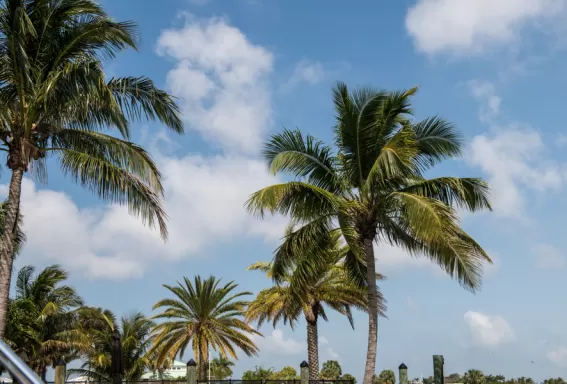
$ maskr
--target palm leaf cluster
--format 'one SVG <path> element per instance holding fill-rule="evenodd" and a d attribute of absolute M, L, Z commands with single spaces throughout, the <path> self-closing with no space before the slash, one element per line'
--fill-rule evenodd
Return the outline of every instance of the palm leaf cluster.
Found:
<path fill-rule="evenodd" d="M 196 276 L 193 283 L 187 277 L 175 286 L 163 285 L 175 298 L 163 299 L 154 305 L 154 309 L 164 309 L 153 318 L 166 320 L 154 327 L 155 342 L 153 351 L 156 355 L 158 363 L 172 359 L 178 355 L 182 357 L 189 346 L 198 360 L 200 379 L 205 379 L 210 347 L 219 352 L 222 356 L 236 358 L 236 348 L 242 351 L 249 356 L 256 355 L 258 350 L 250 336 L 260 334 L 247 323 L 243 319 L 248 302 L 243 298 L 251 292 L 234 292 L 238 285 L 233 282 L 224 283 L 212 276 L 206 279 Z"/>
<path fill-rule="evenodd" d="M 138 31 L 135 22 L 114 22 L 96 0 L 3 0 L 0 4 L 0 151 L 6 152 L 6 163 L 11 173 L 11 178 L 8 197 L 3 210 L 0 249 L 0 279 L 10 282 L 14 254 L 22 238 L 17 226 L 20 215 L 21 184 L 24 173 L 28 173 L 40 182 L 47 182 L 47 161 L 50 157 L 59 164 L 63 173 L 104 200 L 113 203 L 127 205 L 130 212 L 138 216 L 150 226 L 158 226 L 163 238 L 167 237 L 166 214 L 161 202 L 163 191 L 160 172 L 149 154 L 142 148 L 131 141 L 132 129 L 142 119 L 160 122 L 175 132 L 182 133 L 183 129 L 179 108 L 167 93 L 155 86 L 152 80 L 143 76 L 106 78 L 104 65 L 125 49 L 137 49 Z M 4 333 L 8 289 L 0 290 L 0 339 Z"/>
<path fill-rule="evenodd" d="M 330 146 L 298 130 L 286 130 L 272 136 L 265 146 L 263 154 L 272 174 L 286 173 L 294 176 L 293 180 L 269 186 L 252 194 L 247 202 L 247 210 L 262 218 L 266 213 L 287 215 L 297 224 L 297 229 L 288 235 L 284 243 L 289 251 L 276 253 L 273 263 L 274 277 L 279 282 L 285 277 L 285 272 L 294 262 L 294 258 L 307 245 L 314 247 L 311 266 L 324 262 L 324 244 L 328 243 L 334 234 L 339 234 L 349 247 L 343 264 L 353 280 L 368 287 L 369 307 L 369 345 L 364 383 L 369 384 L 374 373 L 377 335 L 378 298 L 374 283 L 376 271 L 373 244 L 384 243 L 400 247 L 413 256 L 426 256 L 466 288 L 474 291 L 480 287 L 483 262 L 491 262 L 490 258 L 477 242 L 460 227 L 457 209 L 476 211 L 490 208 L 487 185 L 482 179 L 450 177 L 427 178 L 427 172 L 439 162 L 461 155 L 462 139 L 452 124 L 437 116 L 415 122 L 412 118 L 411 100 L 418 88 L 399 91 L 388 91 L 366 88 L 350 91 L 345 84 L 339 82 L 332 92 L 335 111 L 334 145 Z M 310 266 L 300 278 L 304 284 L 309 284 Z"/>

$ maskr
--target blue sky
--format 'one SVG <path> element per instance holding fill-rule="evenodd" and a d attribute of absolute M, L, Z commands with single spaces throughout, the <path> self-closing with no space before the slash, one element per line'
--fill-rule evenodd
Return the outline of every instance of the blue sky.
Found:
<path fill-rule="evenodd" d="M 398 250 L 381 244 L 377 248 L 377 266 L 389 279 L 380 286 L 389 302 L 388 319 L 381 320 L 377 371 L 407 363 L 410 377 L 432 374 L 432 354 L 444 354 L 447 374 L 476 367 L 488 373 L 532 377 L 537 380 L 562 374 L 567 366 L 567 307 L 563 305 L 567 284 L 565 251 L 567 244 L 564 214 L 567 207 L 564 191 L 567 180 L 566 85 L 567 0 L 401 0 L 394 2 L 314 2 L 262 0 L 165 0 L 158 2 L 128 0 L 102 1 L 114 18 L 138 21 L 143 35 L 139 53 L 127 52 L 105 66 L 110 75 L 147 75 L 178 97 L 184 112 L 187 134 L 181 138 L 168 133 L 156 123 L 140 124 L 135 139 L 151 150 L 164 174 L 170 238 L 167 244 L 121 209 L 101 202 L 60 175 L 55 164 L 51 166 L 48 186 L 24 180 L 23 210 L 29 242 L 16 264 L 62 264 L 72 273 L 72 282 L 90 304 L 109 308 L 122 315 L 138 309 L 150 314 L 152 304 L 167 294 L 161 283 L 171 284 L 185 276 L 213 274 L 239 283 L 241 288 L 256 292 L 270 283 L 263 275 L 243 271 L 249 263 L 270 259 L 286 221 L 279 217 L 259 222 L 245 213 L 243 203 L 250 193 L 274 181 L 258 157 L 263 139 L 283 126 L 300 128 L 329 142 L 333 120 L 330 90 L 335 81 L 388 88 L 421 87 L 415 102 L 416 118 L 439 114 L 454 122 L 468 139 L 464 158 L 438 167 L 433 174 L 485 177 L 492 185 L 495 212 L 463 216 L 463 224 L 493 256 L 496 264 L 487 268 L 482 291 L 473 296 L 424 259 L 411 259 Z M 321 360 L 337 358 L 347 372 L 361 378 L 365 359 L 366 317 L 356 313 L 356 331 L 351 330 L 346 319 L 332 315 L 328 323 L 320 323 Z M 260 357 L 239 359 L 234 376 L 254 366 L 297 366 L 306 357 L 304 324 L 295 329 L 263 327 Z"/>

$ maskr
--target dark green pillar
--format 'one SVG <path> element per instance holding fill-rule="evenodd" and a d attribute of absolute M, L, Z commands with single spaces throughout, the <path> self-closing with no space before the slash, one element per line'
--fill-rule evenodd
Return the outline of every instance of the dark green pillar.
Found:
<path fill-rule="evenodd" d="M 408 384 L 408 380 L 407 367 L 403 362 L 399 367 L 399 384 Z"/>
<path fill-rule="evenodd" d="M 433 359 L 434 379 L 434 384 L 444 384 L 444 371 L 443 367 L 444 363 L 444 359 L 442 355 L 433 355 Z"/>

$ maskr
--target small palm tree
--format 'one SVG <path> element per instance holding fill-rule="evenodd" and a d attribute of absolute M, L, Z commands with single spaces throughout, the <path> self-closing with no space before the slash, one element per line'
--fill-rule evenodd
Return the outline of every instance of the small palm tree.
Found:
<path fill-rule="evenodd" d="M 5 209 L 0 255 L 0 340 L 4 337 L 5 321 L 14 253 L 17 233 L 14 229 L 20 213 L 21 187 L 24 174 L 29 173 L 42 183 L 47 180 L 47 159 L 52 158 L 59 162 L 62 172 L 106 201 L 128 205 L 130 212 L 140 216 L 150 225 L 158 224 L 162 236 L 166 236 L 166 216 L 160 201 L 163 192 L 160 173 L 148 153 L 130 141 L 130 126 L 144 118 L 159 121 L 176 132 L 183 132 L 178 108 L 169 95 L 156 87 L 150 79 L 143 77 L 106 78 L 103 63 L 125 49 L 136 48 L 137 28 L 133 22 L 117 22 L 111 19 L 96 0 L 5 0 L 0 3 L 0 150 L 6 154 L 6 163 L 11 176 Z"/>
<path fill-rule="evenodd" d="M 148 352 L 153 341 L 151 331 L 155 324 L 139 312 L 121 318 L 118 326 L 115 315 L 111 311 L 98 308 L 91 308 L 85 307 L 80 312 L 79 328 L 74 332 L 69 334 L 69 338 L 73 339 L 83 361 L 80 369 L 70 369 L 68 374 L 85 376 L 95 381 L 102 382 L 112 382 L 112 337 L 114 330 L 118 329 L 121 339 L 124 368 L 123 380 L 128 381 L 135 381 L 140 380 L 145 371 L 151 368 L 151 364 L 148 358 Z"/>
<path fill-rule="evenodd" d="M 232 281 L 220 286 L 221 281 L 212 276 L 206 279 L 196 276 L 193 284 L 188 278 L 184 277 L 183 283 L 178 282 L 177 286 L 163 285 L 167 290 L 174 294 L 174 298 L 161 300 L 153 306 L 153 309 L 165 309 L 153 318 L 166 320 L 154 328 L 155 341 L 151 351 L 157 351 L 158 361 L 172 359 L 179 354 L 182 357 L 190 343 L 194 354 L 198 359 L 200 379 L 205 379 L 208 359 L 209 346 L 225 357 L 237 358 L 235 348 L 242 350 L 248 356 L 257 355 L 258 348 L 249 336 L 259 333 L 243 320 L 248 302 L 241 298 L 252 294 L 248 292 L 233 293 L 238 285 Z"/>
<path fill-rule="evenodd" d="M 16 352 L 25 356 L 29 365 L 44 379 L 49 366 L 54 366 L 55 362 L 68 355 L 73 349 L 73 345 L 64 335 L 76 326 L 77 310 L 82 307 L 83 301 L 73 288 L 64 284 L 68 277 L 68 273 L 58 265 L 53 265 L 46 268 L 36 275 L 34 266 L 25 266 L 19 270 L 17 276 L 15 297 L 10 301 L 6 340 Z"/>
<path fill-rule="evenodd" d="M 303 316 L 307 324 L 307 340 L 310 380 L 317 380 L 319 368 L 318 351 L 318 318 L 328 321 L 326 307 L 345 315 L 354 329 L 351 307 L 367 311 L 368 307 L 368 301 L 367 290 L 356 285 L 350 278 L 344 264 L 344 258 L 348 248 L 340 246 L 339 239 L 336 235 L 323 251 L 326 256 L 323 263 L 312 265 L 311 254 L 314 250 L 307 246 L 302 254 L 284 256 L 297 261 L 287 269 L 279 284 L 261 291 L 253 302 L 249 305 L 246 316 L 249 321 L 257 321 L 260 327 L 264 321 L 271 321 L 275 327 L 279 320 L 289 324 L 293 328 L 298 319 Z M 247 270 L 257 270 L 265 272 L 269 278 L 273 277 L 273 267 L 270 263 L 260 262 L 249 266 Z M 378 290 L 378 306 L 381 315 L 385 310 L 384 299 Z M 285 243 L 276 252 L 277 257 L 285 257 L 280 254 L 289 251 Z M 293 231 L 290 226 L 286 232 L 286 237 Z M 308 284 L 301 284 L 303 278 L 309 280 Z M 376 279 L 383 279 L 379 274 Z"/>
<path fill-rule="evenodd" d="M 302 134 L 299 130 L 287 130 L 272 136 L 265 146 L 264 156 L 272 174 L 291 173 L 293 180 L 269 186 L 252 194 L 247 203 L 249 212 L 262 217 L 267 213 L 286 215 L 302 225 L 288 239 L 291 246 L 300 249 L 306 243 L 327 244 L 332 232 L 340 232 L 350 247 L 344 263 L 354 280 L 368 287 L 369 317 L 369 332 L 364 379 L 363 384 L 371 384 L 375 372 L 379 313 L 375 281 L 376 269 L 374 243 L 384 243 L 401 247 L 413 256 L 426 256 L 468 289 L 475 290 L 480 287 L 483 262 L 491 262 L 487 254 L 460 226 L 456 207 L 473 211 L 489 209 L 488 186 L 483 180 L 474 178 L 441 177 L 430 179 L 425 178 L 426 171 L 443 160 L 456 157 L 461 153 L 462 139 L 452 124 L 438 117 L 433 117 L 417 122 L 411 120 L 411 99 L 418 88 L 395 92 L 366 88 L 350 91 L 344 83 L 338 83 L 333 92 L 336 121 L 334 132 L 334 147 L 328 146 L 311 136 Z M 273 267 L 276 280 L 283 278 L 286 268 L 292 260 L 275 257 Z M 316 251 L 312 256 L 314 264 L 320 257 Z"/>

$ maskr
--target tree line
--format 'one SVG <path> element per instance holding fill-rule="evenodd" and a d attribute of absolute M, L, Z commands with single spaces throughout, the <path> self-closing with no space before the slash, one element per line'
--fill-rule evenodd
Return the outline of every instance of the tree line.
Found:
<path fill-rule="evenodd" d="M 335 116 L 332 146 L 298 129 L 272 134 L 262 149 L 270 173 L 285 176 L 286 181 L 252 193 L 245 206 L 252 215 L 280 214 L 290 219 L 290 225 L 270 264 L 253 265 L 252 269 L 264 271 L 274 283 L 248 306 L 247 293 L 235 292 L 236 283 L 220 283 L 216 277 L 187 279 L 166 288 L 173 297 L 155 305 L 161 313 L 147 320 L 141 313 L 117 320 L 108 310 L 84 307 L 68 288 L 52 295 L 70 298 L 56 305 L 41 290 L 32 298 L 27 289 L 9 298 L 14 258 L 21 246 L 21 206 L 22 181 L 25 174 L 47 182 L 47 159 L 58 163 L 63 173 L 105 201 L 123 205 L 167 239 L 167 219 L 162 203 L 163 189 L 159 170 L 149 154 L 131 140 L 131 129 L 144 120 L 158 121 L 175 133 L 183 133 L 181 114 L 176 100 L 145 77 L 106 78 L 105 64 L 125 49 L 136 49 L 139 38 L 135 22 L 116 22 L 93 0 L 7 0 L 0 3 L 0 149 L 5 153 L 10 179 L 7 198 L 3 206 L 0 248 L 0 338 L 10 339 L 42 375 L 57 354 L 67 359 L 82 355 L 85 370 L 99 369 L 98 374 L 105 375 L 108 330 L 118 327 L 127 339 L 147 334 L 142 347 L 130 351 L 151 360 L 143 364 L 159 369 L 189 347 L 199 359 L 199 375 L 204 376 L 209 345 L 224 356 L 235 356 L 235 348 L 250 356 L 258 353 L 249 336 L 256 333 L 249 321 L 295 324 L 300 317 L 306 320 L 310 378 L 318 378 L 317 324 L 331 309 L 344 315 L 352 323 L 352 308 L 368 312 L 368 340 L 363 384 L 372 384 L 376 362 L 378 319 L 385 311 L 385 301 L 375 283 L 384 277 L 378 273 L 374 244 L 388 244 L 400 247 L 412 256 L 428 258 L 471 292 L 480 289 L 483 264 L 492 262 L 486 252 L 460 225 L 458 212 L 490 210 L 489 187 L 483 179 L 446 176 L 427 178 L 436 164 L 459 157 L 463 146 L 462 136 L 453 124 L 438 115 L 419 120 L 413 118 L 412 100 L 418 91 L 416 87 L 395 91 L 366 87 L 351 89 L 339 81 L 331 92 Z M 190 316 L 218 315 L 199 305 L 204 300 L 214 304 L 231 320 L 211 322 L 209 334 L 196 325 Z M 130 368 L 132 377 L 136 376 L 141 364 L 137 361 Z M 15 341 L 19 338 L 36 340 L 28 346 Z M 190 333 L 182 327 L 192 320 Z"/>

